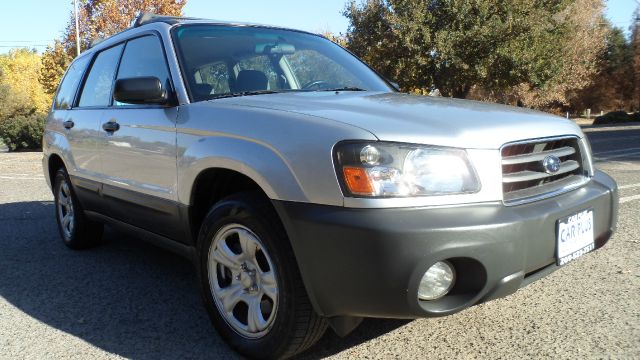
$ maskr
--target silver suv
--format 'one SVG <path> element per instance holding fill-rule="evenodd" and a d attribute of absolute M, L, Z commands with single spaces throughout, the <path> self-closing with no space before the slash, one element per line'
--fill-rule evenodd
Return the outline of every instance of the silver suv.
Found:
<path fill-rule="evenodd" d="M 99 243 L 104 223 L 128 231 L 192 259 L 199 273 L 204 303 L 215 327 L 231 346 L 243 354 L 254 358 L 285 358 L 305 350 L 321 337 L 328 325 L 342 337 L 354 329 L 364 317 L 416 318 L 449 315 L 476 304 L 505 296 L 607 242 L 615 229 L 618 199 L 616 182 L 593 166 L 589 144 L 579 127 L 570 121 L 533 111 L 468 101 L 403 94 L 352 54 L 319 35 L 275 27 L 144 15 L 132 27 L 85 52 L 71 64 L 59 88 L 45 129 L 43 167 L 55 197 L 57 223 L 64 243 L 75 250 Z"/>

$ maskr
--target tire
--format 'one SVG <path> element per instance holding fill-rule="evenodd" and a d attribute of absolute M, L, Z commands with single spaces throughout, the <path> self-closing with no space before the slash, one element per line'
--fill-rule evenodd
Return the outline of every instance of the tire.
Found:
<path fill-rule="evenodd" d="M 326 320 L 315 313 L 304 288 L 293 252 L 283 227 L 269 200 L 259 193 L 245 192 L 228 197 L 217 203 L 205 217 L 198 238 L 198 256 L 203 300 L 214 326 L 231 347 L 248 358 L 271 359 L 288 358 L 303 351 L 313 345 L 324 333 L 328 325 Z"/>
<path fill-rule="evenodd" d="M 97 245 L 101 241 L 104 227 L 103 223 L 98 223 L 90 221 L 85 216 L 82 208 L 76 196 L 68 175 L 65 169 L 61 168 L 55 173 L 53 190 L 56 218 L 60 235 L 65 245 L 72 249 L 83 249 Z"/>

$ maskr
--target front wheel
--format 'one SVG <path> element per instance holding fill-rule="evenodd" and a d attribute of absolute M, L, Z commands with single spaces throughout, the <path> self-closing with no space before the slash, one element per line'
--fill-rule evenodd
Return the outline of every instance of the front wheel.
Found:
<path fill-rule="evenodd" d="M 306 294 L 292 250 L 285 232 L 268 199 L 256 193 L 243 193 L 226 198 L 214 206 L 205 218 L 198 238 L 201 282 L 204 301 L 214 325 L 225 340 L 239 352 L 252 358 L 287 358 L 303 351 L 315 343 L 323 334 L 327 326 L 326 321 L 315 313 Z"/>

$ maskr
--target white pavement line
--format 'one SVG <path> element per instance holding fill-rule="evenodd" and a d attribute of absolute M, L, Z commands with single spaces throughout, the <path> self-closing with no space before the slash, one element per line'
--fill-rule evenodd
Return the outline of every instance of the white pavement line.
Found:
<path fill-rule="evenodd" d="M 624 203 L 636 200 L 640 200 L 640 195 L 635 195 L 631 196 L 620 198 L 619 202 L 622 204 L 623 203 Z"/>
<path fill-rule="evenodd" d="M 44 180 L 44 177 L 18 177 L 4 176 L 0 176 L 0 179 L 15 180 Z"/>
<path fill-rule="evenodd" d="M 594 159 L 599 160 L 607 160 L 629 156 L 640 155 L 640 151 L 635 152 L 613 155 L 607 156 L 598 156 L 594 157 Z"/>
<path fill-rule="evenodd" d="M 594 155 L 599 156 L 604 154 L 615 153 L 625 152 L 629 151 L 640 150 L 640 146 L 636 148 L 620 149 L 597 152 L 594 152 Z"/>
<path fill-rule="evenodd" d="M 10 176 L 19 177 L 24 176 L 28 177 L 41 176 L 38 174 L 20 173 L 5 173 L 4 176 Z"/>
<path fill-rule="evenodd" d="M 617 187 L 620 189 L 626 189 L 640 187 L 640 183 L 635 183 L 637 184 L 630 184 L 624 185 Z"/>

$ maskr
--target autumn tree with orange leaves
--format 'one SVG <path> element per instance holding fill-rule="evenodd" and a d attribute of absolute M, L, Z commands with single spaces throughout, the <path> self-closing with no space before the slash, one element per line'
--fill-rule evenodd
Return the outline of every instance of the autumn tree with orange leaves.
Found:
<path fill-rule="evenodd" d="M 129 27 L 140 13 L 145 12 L 174 16 L 180 16 L 187 0 L 79 0 L 79 7 L 78 11 L 79 19 L 80 44 L 81 50 L 85 50 L 94 42 L 108 37 L 124 30 Z M 55 91 L 61 78 L 70 62 L 76 55 L 76 43 L 75 20 L 72 12 L 66 29 L 61 40 L 48 48 L 43 55 L 43 67 L 39 79 L 44 88 L 51 94 Z"/>

